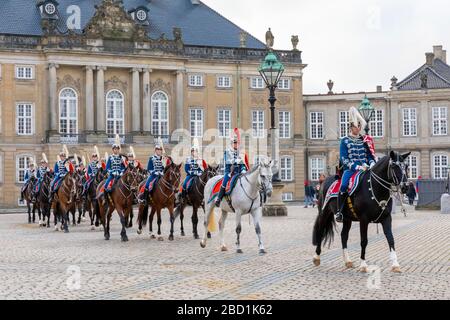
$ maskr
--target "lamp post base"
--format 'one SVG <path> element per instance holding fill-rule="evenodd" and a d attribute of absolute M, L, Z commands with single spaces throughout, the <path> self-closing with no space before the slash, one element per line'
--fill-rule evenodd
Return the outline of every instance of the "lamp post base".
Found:
<path fill-rule="evenodd" d="M 284 187 L 285 186 L 281 183 L 275 182 L 272 183 L 273 188 L 272 195 L 268 200 L 268 202 L 264 205 L 263 210 L 263 216 L 286 216 L 288 215 L 288 211 L 286 205 L 283 203 L 282 198 L 282 191 Z"/>

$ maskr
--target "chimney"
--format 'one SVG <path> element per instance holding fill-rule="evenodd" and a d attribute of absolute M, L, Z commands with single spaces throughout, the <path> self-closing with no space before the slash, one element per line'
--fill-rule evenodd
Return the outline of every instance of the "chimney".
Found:
<path fill-rule="evenodd" d="M 443 46 L 441 45 L 436 45 L 434 46 L 433 47 L 433 52 L 436 59 L 440 59 L 442 61 L 446 63 L 446 50 L 443 50 Z"/>
<path fill-rule="evenodd" d="M 434 65 L 433 64 L 434 58 L 434 56 L 435 58 L 434 53 L 431 53 L 429 52 L 425 54 L 426 56 L 426 64 L 430 66 Z"/>
<path fill-rule="evenodd" d="M 382 91 L 382 87 L 383 86 L 380 85 L 376 86 L 376 91 L 377 93 L 381 93 Z"/>

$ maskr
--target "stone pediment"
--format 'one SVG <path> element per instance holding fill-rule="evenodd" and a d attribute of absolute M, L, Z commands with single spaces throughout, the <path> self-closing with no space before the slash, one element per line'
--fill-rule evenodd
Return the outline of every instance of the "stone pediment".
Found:
<path fill-rule="evenodd" d="M 121 0 L 105 0 L 98 6 L 96 6 L 96 11 L 94 15 L 86 26 L 84 30 L 85 35 L 89 38 L 96 38 L 118 40 L 144 41 L 148 40 L 147 30 L 142 26 L 137 24 L 126 11 Z"/>

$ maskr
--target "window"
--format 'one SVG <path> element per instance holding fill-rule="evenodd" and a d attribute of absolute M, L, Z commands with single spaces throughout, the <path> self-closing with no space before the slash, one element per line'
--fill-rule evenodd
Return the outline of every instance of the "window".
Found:
<path fill-rule="evenodd" d="M 447 107 L 433 107 L 432 109 L 433 129 L 433 135 L 447 135 Z"/>
<path fill-rule="evenodd" d="M 16 105 L 16 131 L 18 135 L 31 135 L 33 134 L 34 124 L 33 117 L 34 115 L 33 108 L 32 104 L 20 103 Z"/>
<path fill-rule="evenodd" d="M 23 183 L 26 171 L 31 163 L 34 163 L 33 156 L 27 155 L 21 155 L 16 158 L 16 182 L 19 183 Z"/>
<path fill-rule="evenodd" d="M 320 177 L 320 176 L 324 171 L 324 165 L 325 161 L 324 158 L 319 158 L 315 157 L 317 158 L 311 158 L 310 175 L 312 181 L 318 181 Z"/>
<path fill-rule="evenodd" d="M 290 79 L 286 78 L 281 78 L 279 81 L 278 85 L 278 89 L 285 90 L 290 90 Z"/>
<path fill-rule="evenodd" d="M 433 174 L 433 178 L 436 179 L 447 179 L 448 169 L 448 164 L 449 164 L 447 155 L 437 155 L 433 156 L 433 168 L 434 166 Z"/>
<path fill-rule="evenodd" d="M 59 132 L 67 137 L 78 134 L 77 118 L 78 120 L 78 101 L 76 92 L 70 88 L 66 88 L 60 91 L 60 99 L 59 108 L 60 112 L 59 117 L 60 128 Z"/>
<path fill-rule="evenodd" d="M 403 135 L 406 136 L 416 136 L 417 134 L 417 113 L 416 108 L 405 108 L 402 110 L 403 118 Z"/>
<path fill-rule="evenodd" d="M 203 109 L 197 108 L 191 108 L 190 111 L 190 131 L 191 137 L 196 137 L 200 138 L 203 137 Z"/>
<path fill-rule="evenodd" d="M 264 81 L 262 77 L 252 77 L 250 81 L 250 87 L 253 89 L 264 89 Z"/>
<path fill-rule="evenodd" d="M 293 201 L 293 193 L 291 192 L 287 192 L 289 193 L 283 193 L 282 196 L 282 201 Z"/>
<path fill-rule="evenodd" d="M 407 173 L 408 179 L 413 179 L 413 180 L 417 179 L 419 175 L 418 172 L 418 160 L 417 156 L 410 155 L 406 160 L 406 163 L 408 167 L 408 169 Z"/>
<path fill-rule="evenodd" d="M 204 86 L 203 85 L 203 76 L 201 75 L 189 75 L 189 86 L 198 87 Z"/>
<path fill-rule="evenodd" d="M 373 137 L 377 137 L 379 138 L 383 137 L 383 128 L 384 130 L 383 121 L 383 110 L 374 110 L 373 116 L 370 122 L 370 126 L 371 134 Z"/>
<path fill-rule="evenodd" d="M 340 111 L 339 114 L 339 137 L 342 138 L 348 135 L 349 129 L 349 112 L 347 111 Z"/>
<path fill-rule="evenodd" d="M 323 139 L 323 112 L 310 112 L 310 135 L 311 139 Z"/>
<path fill-rule="evenodd" d="M 168 104 L 168 98 L 166 94 L 160 91 L 154 93 L 151 100 L 152 100 L 152 134 L 155 136 L 165 136 L 169 135 L 168 114 L 169 107 Z"/>
<path fill-rule="evenodd" d="M 219 109 L 218 112 L 217 117 L 218 129 L 218 133 L 220 138 L 226 138 L 230 136 L 231 124 L 231 110 L 227 109 Z"/>
<path fill-rule="evenodd" d="M 33 79 L 34 74 L 33 70 L 34 71 L 32 66 L 16 66 L 16 79 L 24 79 L 28 80 Z"/>
<path fill-rule="evenodd" d="M 264 111 L 262 110 L 253 110 L 252 113 L 252 134 L 254 138 L 260 138 L 264 137 Z"/>
<path fill-rule="evenodd" d="M 281 157 L 280 162 L 280 179 L 283 181 L 292 181 L 293 179 L 293 162 L 291 157 Z"/>
<path fill-rule="evenodd" d="M 231 88 L 231 76 L 218 76 L 217 79 L 217 87 L 222 88 Z"/>
<path fill-rule="evenodd" d="M 107 135 L 117 135 L 115 134 L 124 135 L 124 99 L 123 95 L 120 91 L 116 90 L 112 90 L 107 93 L 106 98 L 106 107 L 107 121 L 106 125 L 107 129 Z"/>
<path fill-rule="evenodd" d="M 282 138 L 287 139 L 285 138 L 290 138 L 291 134 L 290 133 L 290 112 L 286 111 L 280 111 L 279 114 L 279 137 Z"/>

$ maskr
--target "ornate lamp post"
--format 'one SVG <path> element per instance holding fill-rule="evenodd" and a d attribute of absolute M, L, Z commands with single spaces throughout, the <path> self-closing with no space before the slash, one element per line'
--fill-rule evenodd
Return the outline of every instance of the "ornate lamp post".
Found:
<path fill-rule="evenodd" d="M 366 122 L 366 126 L 364 129 L 367 136 L 369 132 L 370 131 L 369 126 L 370 121 L 373 115 L 375 110 L 366 95 L 362 101 L 358 109 L 362 116 Z"/>
<path fill-rule="evenodd" d="M 278 83 L 284 71 L 284 67 L 282 63 L 278 60 L 276 56 L 271 49 L 261 64 L 258 70 L 266 85 L 269 90 L 269 97 L 268 101 L 270 102 L 271 120 L 270 134 L 271 136 L 271 154 L 272 158 L 275 162 L 276 173 L 274 176 L 273 181 L 280 181 L 278 175 L 278 166 L 276 152 L 276 142 L 275 111 L 275 101 L 276 103 L 275 91 L 278 85 Z"/>
<path fill-rule="evenodd" d="M 276 100 L 275 93 L 279 81 L 285 69 L 282 63 L 281 63 L 271 48 L 258 69 L 258 70 L 266 85 L 269 90 L 269 97 L 271 116 L 271 125 L 270 129 L 271 141 L 271 157 L 274 162 L 275 174 L 272 181 L 273 191 L 269 203 L 266 204 L 263 209 L 263 215 L 268 216 L 287 216 L 287 209 L 282 200 L 282 193 L 283 185 L 279 177 L 279 168 L 277 158 L 277 133 L 275 125 L 275 104 Z"/>

